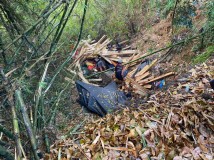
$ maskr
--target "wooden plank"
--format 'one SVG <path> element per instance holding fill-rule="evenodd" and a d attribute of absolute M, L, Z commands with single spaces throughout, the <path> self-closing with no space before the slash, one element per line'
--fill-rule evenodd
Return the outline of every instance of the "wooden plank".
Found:
<path fill-rule="evenodd" d="M 69 68 L 66 69 L 66 70 L 75 75 L 77 74 L 77 73 Z"/>
<path fill-rule="evenodd" d="M 98 41 L 95 46 L 95 48 L 98 44 L 102 44 L 100 43 L 108 36 L 104 35 L 98 40 Z"/>
<path fill-rule="evenodd" d="M 101 77 L 100 79 L 88 79 L 89 82 L 101 82 L 102 81 Z"/>
<path fill-rule="evenodd" d="M 79 72 L 78 75 L 82 80 L 84 83 L 90 84 L 88 80 L 84 77 L 82 73 Z"/>
<path fill-rule="evenodd" d="M 145 82 L 139 83 L 142 84 L 146 84 L 159 80 L 170 76 L 175 75 L 175 72 L 170 72 L 165 74 L 155 78 L 147 81 Z"/>
<path fill-rule="evenodd" d="M 99 51 L 100 51 L 105 48 L 107 47 L 107 45 L 113 40 L 108 39 L 103 43 L 102 44 L 99 49 Z"/>
<path fill-rule="evenodd" d="M 123 53 L 123 51 L 120 52 L 115 52 L 111 54 L 102 54 L 103 56 L 114 56 L 117 55 L 117 56 L 124 56 L 124 55 L 133 55 L 134 53 Z M 135 53 L 136 53 L 136 52 Z"/>
<path fill-rule="evenodd" d="M 142 56 L 143 56 L 141 52 L 140 54 L 138 50 L 139 55 L 138 53 L 135 57 L 134 57 L 132 61 L 136 60 Z M 141 61 L 143 60 L 139 60 L 139 61 L 137 61 L 133 63 L 131 63 L 129 67 L 136 66 L 134 65 L 139 64 L 138 67 L 140 65 L 139 62 L 140 61 Z M 137 69 L 137 68 L 136 67 L 136 69 Z"/>
<path fill-rule="evenodd" d="M 137 77 L 143 74 L 149 70 L 155 63 L 156 65 L 157 59 L 156 59 L 154 60 L 153 60 L 151 64 L 147 65 L 139 72 L 134 76 Z"/>
<path fill-rule="evenodd" d="M 122 49 L 123 51 L 131 48 L 131 46 L 128 46 Z"/>
<path fill-rule="evenodd" d="M 149 84 L 142 86 L 147 89 L 149 89 L 153 86 Z M 137 86 L 133 86 L 133 88 L 131 89 L 138 90 L 138 87 Z"/>
<path fill-rule="evenodd" d="M 132 61 L 135 56 L 137 53 L 134 53 L 128 60 L 128 62 Z M 125 69 L 129 69 L 128 68 L 130 65 L 131 64 L 127 64 L 125 67 Z"/>
<path fill-rule="evenodd" d="M 99 55 L 109 63 L 112 64 L 111 60 L 108 58 L 101 55 Z"/>
<path fill-rule="evenodd" d="M 142 86 L 147 89 L 149 89 L 153 86 L 149 84 Z"/>
<path fill-rule="evenodd" d="M 109 51 L 106 53 L 101 55 L 109 56 L 114 55 L 130 55 L 131 53 L 131 55 L 135 53 L 139 53 L 138 52 L 137 50 L 125 50 L 120 52 L 114 51 Z"/>
<path fill-rule="evenodd" d="M 125 40 L 119 43 L 121 45 L 126 43 L 130 41 L 129 40 Z"/>
<path fill-rule="evenodd" d="M 144 79 L 137 82 L 140 84 L 144 82 L 146 82 L 150 80 L 156 78 L 154 76 L 150 76 L 150 77 Z"/>
<path fill-rule="evenodd" d="M 139 64 L 136 68 L 128 73 L 128 76 L 132 77 L 132 76 L 136 71 L 139 66 Z"/>
<path fill-rule="evenodd" d="M 136 77 L 135 78 L 135 79 L 137 82 L 140 81 L 140 80 L 145 78 L 150 75 L 150 72 L 149 71 L 140 76 Z"/>

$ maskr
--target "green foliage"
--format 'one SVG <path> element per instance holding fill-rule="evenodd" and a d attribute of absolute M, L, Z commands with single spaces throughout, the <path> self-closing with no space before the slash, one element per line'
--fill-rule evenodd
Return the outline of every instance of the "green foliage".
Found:
<path fill-rule="evenodd" d="M 202 63 L 206 61 L 210 56 L 214 55 L 214 45 L 207 47 L 205 52 L 201 54 L 200 54 L 193 59 L 193 64 Z"/>
<path fill-rule="evenodd" d="M 187 1 L 183 1 L 182 3 L 179 3 L 178 7 L 176 9 L 176 13 L 175 17 L 173 21 L 175 25 L 186 26 L 190 28 L 194 27 L 193 26 L 192 21 L 192 17 L 193 17 L 197 14 L 195 13 L 196 9 L 195 6 L 191 3 Z"/>
<path fill-rule="evenodd" d="M 162 17 L 167 17 L 167 16 L 170 12 L 171 11 L 172 11 L 175 5 L 176 0 L 167 0 L 167 1 L 163 9 L 162 10 Z"/>
<path fill-rule="evenodd" d="M 204 8 L 206 17 L 207 17 L 207 19 L 206 23 L 204 27 L 204 31 L 208 33 L 206 34 L 205 35 L 205 40 L 204 40 L 206 45 L 210 45 L 211 43 L 211 46 L 214 42 L 214 28 L 213 30 L 214 26 L 214 1 L 208 1 L 205 6 Z"/>
<path fill-rule="evenodd" d="M 91 0 L 89 4 L 86 17 L 86 21 L 84 25 L 83 38 L 87 38 L 89 34 L 93 39 L 101 36 L 105 34 L 112 38 L 125 37 L 129 37 L 137 33 L 140 27 L 140 23 L 141 9 L 142 5 L 140 0 L 128 0 L 124 1 L 114 0 Z M 79 32 L 79 24 L 81 19 L 83 4 L 79 2 L 74 14 L 72 14 L 72 18 L 69 21 L 65 31 L 66 39 L 68 36 L 71 38 L 71 42 L 75 40 Z"/>

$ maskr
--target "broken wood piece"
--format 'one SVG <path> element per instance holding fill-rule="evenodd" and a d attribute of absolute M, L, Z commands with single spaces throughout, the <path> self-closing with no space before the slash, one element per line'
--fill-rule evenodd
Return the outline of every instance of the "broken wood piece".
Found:
<path fill-rule="evenodd" d="M 88 79 L 89 82 L 101 82 L 102 81 L 101 77 L 100 79 Z"/>
<path fill-rule="evenodd" d="M 150 80 L 156 78 L 154 76 L 150 76 L 150 77 L 143 79 L 137 82 L 140 84 L 144 82 L 146 82 Z"/>
<path fill-rule="evenodd" d="M 66 70 L 75 75 L 77 74 L 77 73 L 69 68 L 66 69 Z"/>
<path fill-rule="evenodd" d="M 112 64 L 110 59 L 104 56 L 100 55 L 103 59 L 105 59 L 108 63 Z"/>
<path fill-rule="evenodd" d="M 140 81 L 140 80 L 145 78 L 150 75 L 150 72 L 149 71 L 145 73 L 144 74 L 137 77 L 135 79 L 137 82 Z"/>
<path fill-rule="evenodd" d="M 107 36 L 105 35 L 103 35 L 98 41 L 95 46 L 95 47 L 103 41 Z"/>
<path fill-rule="evenodd" d="M 8 78 L 10 74 L 11 74 L 19 68 L 20 67 L 17 67 L 13 69 L 4 75 L 6 76 L 4 77 Z"/>
<path fill-rule="evenodd" d="M 149 89 L 153 86 L 149 84 L 142 86 L 147 89 Z"/>
<path fill-rule="evenodd" d="M 135 72 L 136 72 L 139 65 L 136 67 L 136 68 L 128 73 L 128 76 L 132 77 Z"/>
<path fill-rule="evenodd" d="M 83 76 L 84 75 L 79 72 L 78 75 L 82 80 L 84 82 L 90 84 L 88 80 Z"/>
<path fill-rule="evenodd" d="M 157 59 L 153 60 L 151 64 L 147 65 L 140 71 L 135 75 L 135 77 L 139 76 L 143 74 L 151 68 L 157 61 Z"/>
<path fill-rule="evenodd" d="M 126 46 L 126 47 L 121 50 L 126 50 L 131 48 L 131 46 Z"/>
<path fill-rule="evenodd" d="M 113 51 L 109 51 L 106 53 L 101 55 L 106 56 L 119 55 L 131 55 L 135 53 L 139 53 L 138 52 L 137 50 L 126 50 L 119 52 Z"/>
<path fill-rule="evenodd" d="M 130 40 L 125 40 L 119 43 L 121 45 L 126 43 Z"/>
<path fill-rule="evenodd" d="M 147 81 L 145 82 L 140 83 L 141 85 L 146 84 L 159 80 L 170 76 L 175 75 L 175 72 L 170 72 L 168 73 L 167 73 L 158 77 L 155 78 Z"/>
<path fill-rule="evenodd" d="M 71 79 L 67 77 L 63 78 L 67 81 L 73 83 L 71 84 L 75 84 L 74 80 Z"/>
<path fill-rule="evenodd" d="M 137 53 L 134 53 L 133 56 L 131 56 L 128 60 L 128 62 L 132 61 L 135 56 Z M 125 69 L 129 69 L 128 68 L 130 65 L 130 63 L 126 65 L 125 68 Z"/>
<path fill-rule="evenodd" d="M 149 89 L 153 86 L 149 84 L 147 84 L 143 86 L 144 88 Z M 139 89 L 135 86 L 132 87 L 136 90 L 137 90 Z"/>
<path fill-rule="evenodd" d="M 130 77 L 128 76 L 126 76 L 126 78 L 129 82 L 130 80 L 132 84 L 137 86 L 138 88 L 142 93 L 142 95 L 146 96 L 145 95 L 147 94 L 145 88 L 143 87 Z"/>
<path fill-rule="evenodd" d="M 84 83 L 90 84 L 95 86 L 99 86 L 100 85 L 90 83 L 83 75 L 84 74 L 78 73 L 78 75 L 82 80 Z"/>

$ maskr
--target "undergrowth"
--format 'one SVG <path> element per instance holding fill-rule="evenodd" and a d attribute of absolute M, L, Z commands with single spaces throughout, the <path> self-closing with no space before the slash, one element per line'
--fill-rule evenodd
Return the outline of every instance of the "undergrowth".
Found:
<path fill-rule="evenodd" d="M 203 53 L 196 56 L 193 60 L 193 64 L 203 63 L 204 62 L 213 55 L 214 55 L 214 45 L 210 45 L 212 46 L 207 47 L 205 52 L 203 52 Z"/>

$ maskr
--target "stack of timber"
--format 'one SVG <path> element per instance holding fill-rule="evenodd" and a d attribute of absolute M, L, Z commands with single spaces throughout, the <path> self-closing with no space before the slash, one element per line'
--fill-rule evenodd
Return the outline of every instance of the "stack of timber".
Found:
<path fill-rule="evenodd" d="M 146 89 L 151 89 L 152 87 L 152 82 L 158 81 L 173 75 L 175 75 L 175 72 L 169 72 L 162 75 L 158 76 L 155 77 L 151 71 L 151 68 L 154 67 L 158 60 L 156 59 L 149 64 L 148 64 L 142 69 L 136 73 L 138 66 L 129 71 L 129 72 L 125 80 L 125 85 L 121 88 L 125 91 L 130 91 L 130 87 L 131 87 L 133 92 L 141 95 L 145 95 Z"/>
<path fill-rule="evenodd" d="M 158 60 L 157 59 L 153 60 L 150 64 L 146 65 L 143 69 L 136 73 L 138 67 L 142 60 L 137 60 L 145 54 L 140 53 L 140 51 L 136 49 L 128 49 L 132 47 L 127 45 L 120 51 L 119 52 L 116 50 L 116 46 L 114 46 L 109 50 L 107 46 L 112 42 L 112 40 L 108 38 L 105 34 L 101 39 L 96 42 L 95 41 L 85 40 L 82 41 L 81 48 L 79 52 L 76 56 L 74 60 L 67 69 L 69 71 L 72 73 L 76 73 L 83 82 L 90 84 L 92 84 L 92 82 L 102 81 L 102 79 L 90 79 L 85 78 L 82 70 L 81 69 L 81 65 L 85 60 L 90 59 L 96 58 L 98 55 L 103 58 L 107 62 L 116 66 L 118 58 L 122 59 L 124 65 L 129 71 L 129 72 L 125 79 L 125 82 L 122 88 L 125 91 L 127 91 L 135 93 L 142 95 L 146 95 L 147 90 L 145 89 L 151 89 L 152 87 L 151 83 L 165 78 L 171 76 L 175 74 L 174 72 L 170 72 L 156 77 L 154 77 L 151 71 L 151 68 L 155 66 Z M 128 41 L 124 41 L 120 43 L 121 45 L 127 42 Z M 128 63 L 132 61 L 135 61 L 132 63 Z M 68 79 L 67 76 L 66 79 Z"/>

